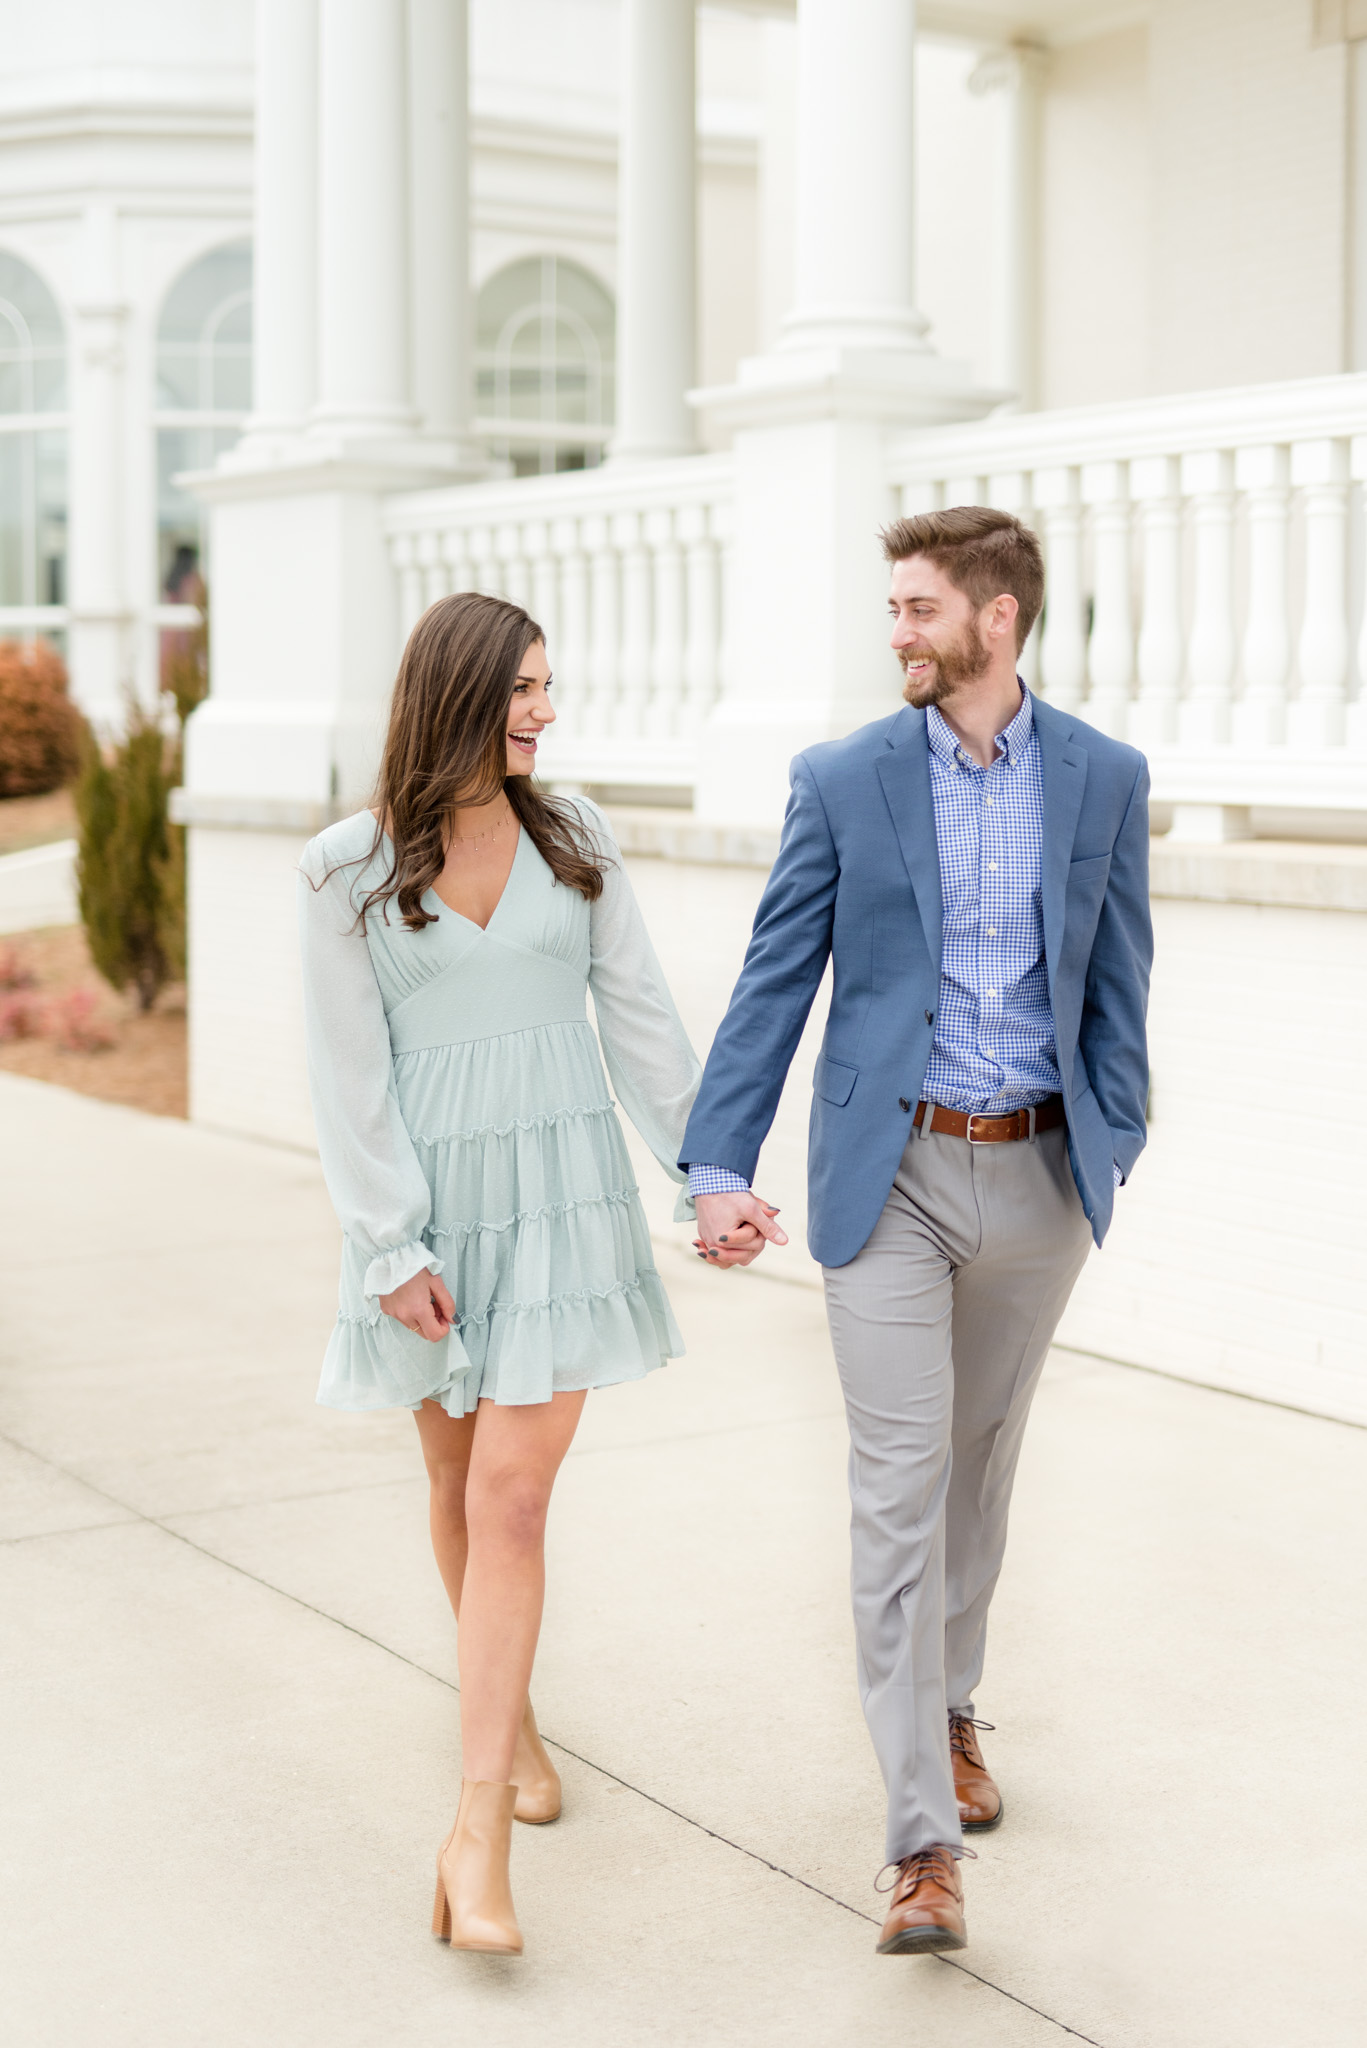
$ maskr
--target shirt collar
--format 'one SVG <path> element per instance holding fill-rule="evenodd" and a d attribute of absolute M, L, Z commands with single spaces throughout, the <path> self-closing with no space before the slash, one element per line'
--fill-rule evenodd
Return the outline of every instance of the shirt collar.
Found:
<path fill-rule="evenodd" d="M 1033 731 L 1033 712 L 1030 692 L 1021 684 L 1021 706 L 1005 728 L 996 735 L 995 743 L 1009 765 L 1014 765 L 1022 757 Z M 932 705 L 927 709 L 927 737 L 930 747 L 947 766 L 976 766 L 958 741 L 936 706 Z"/>

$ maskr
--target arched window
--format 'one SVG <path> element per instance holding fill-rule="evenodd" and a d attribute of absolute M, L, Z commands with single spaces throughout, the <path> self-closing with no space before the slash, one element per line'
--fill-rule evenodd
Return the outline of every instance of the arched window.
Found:
<path fill-rule="evenodd" d="M 492 275 L 478 294 L 476 353 L 478 426 L 496 454 L 509 460 L 518 475 L 597 466 L 614 417 L 615 309 L 609 293 L 589 273 L 573 263 L 549 256 L 521 260 Z"/>
<path fill-rule="evenodd" d="M 172 603 L 196 600 L 204 545 L 202 506 L 172 481 L 179 472 L 206 469 L 238 438 L 251 404 L 252 248 L 242 240 L 214 250 L 193 262 L 172 285 L 163 307 L 157 334 L 156 381 L 159 573 L 161 596 Z"/>
<path fill-rule="evenodd" d="M 64 327 L 55 299 L 40 277 L 18 257 L 0 249 L 0 635 L 28 634 L 60 623 L 42 618 L 43 609 L 64 604 L 67 520 L 66 405 L 67 366 Z"/>

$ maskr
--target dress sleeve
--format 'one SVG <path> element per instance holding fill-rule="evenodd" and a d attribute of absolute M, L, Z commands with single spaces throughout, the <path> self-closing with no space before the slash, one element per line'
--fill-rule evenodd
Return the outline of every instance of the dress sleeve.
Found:
<path fill-rule="evenodd" d="M 307 1052 L 311 1096 L 325 1181 L 342 1229 L 367 1260 L 363 1288 L 368 1300 L 390 1292 L 425 1268 L 437 1274 L 443 1265 L 420 1237 L 430 1218 L 430 1193 L 396 1100 L 387 1020 L 364 932 L 357 924 L 346 876 L 355 869 L 336 870 L 316 841 L 307 848 L 299 872 L 299 913 Z"/>
<path fill-rule="evenodd" d="M 578 800 L 585 823 L 606 860 L 603 892 L 590 909 L 591 958 L 589 982 L 609 1078 L 623 1107 L 671 1181 L 687 1182 L 677 1164 L 684 1128 L 701 1079 L 701 1068 L 682 1024 L 648 934 L 609 823 L 595 804 Z M 676 1206 L 675 1221 L 690 1220 L 694 1208 L 684 1186 Z"/>

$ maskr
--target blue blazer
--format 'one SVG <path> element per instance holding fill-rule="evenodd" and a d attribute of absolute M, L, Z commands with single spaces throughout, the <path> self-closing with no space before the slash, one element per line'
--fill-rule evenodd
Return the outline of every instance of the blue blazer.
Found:
<path fill-rule="evenodd" d="M 942 908 L 925 713 L 905 706 L 893 716 L 803 752 L 791 764 L 791 793 L 778 856 L 761 900 L 741 975 L 711 1050 L 679 1158 L 724 1166 L 751 1178 L 829 955 L 834 988 L 821 1054 L 816 1064 L 809 1144 L 809 1246 L 818 1262 L 841 1267 L 863 1249 L 882 1211 L 904 1150 L 931 1051 L 941 969 Z M 1042 923 L 1072 1170 L 1098 1245 L 1113 1214 L 1114 1165 L 1127 1177 L 1145 1143 L 1148 1073 L 1145 1023 L 1152 939 L 1148 892 L 1148 773 L 1142 754 L 1035 698 L 1043 782 Z"/>

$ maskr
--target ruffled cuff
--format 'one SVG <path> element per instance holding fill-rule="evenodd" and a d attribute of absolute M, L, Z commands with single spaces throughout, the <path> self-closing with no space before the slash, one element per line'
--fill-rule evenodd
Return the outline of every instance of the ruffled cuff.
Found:
<path fill-rule="evenodd" d="M 425 1269 L 437 1274 L 443 1270 L 444 1261 L 438 1257 L 419 1239 L 377 1254 L 366 1268 L 363 1284 L 365 1298 L 376 1300 L 382 1295 L 391 1293 L 406 1281 Z"/>
<path fill-rule="evenodd" d="M 675 1223 L 695 1222 L 696 1218 L 695 1202 L 686 1182 L 679 1187 L 672 1219 Z"/>

